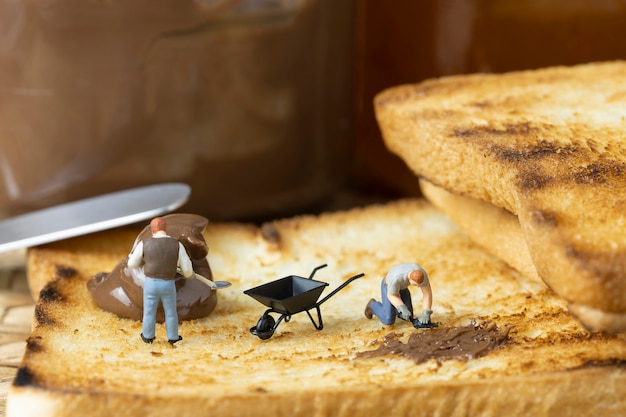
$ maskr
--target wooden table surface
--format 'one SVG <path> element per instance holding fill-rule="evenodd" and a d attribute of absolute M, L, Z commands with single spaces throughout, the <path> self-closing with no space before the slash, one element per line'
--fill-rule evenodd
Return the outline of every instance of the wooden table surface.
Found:
<path fill-rule="evenodd" d="M 0 416 L 5 416 L 6 401 L 9 388 L 20 364 L 25 348 L 26 340 L 30 335 L 35 303 L 29 292 L 25 271 L 25 251 L 20 251 L 5 253 L 0 253 Z"/>

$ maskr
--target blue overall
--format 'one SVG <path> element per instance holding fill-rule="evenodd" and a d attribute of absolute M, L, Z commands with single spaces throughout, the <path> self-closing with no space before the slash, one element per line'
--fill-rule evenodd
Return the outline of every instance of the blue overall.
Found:
<path fill-rule="evenodd" d="M 165 315 L 165 323 L 167 336 L 168 340 L 177 340 L 179 336 L 178 329 L 178 318 L 176 306 L 176 293 L 175 280 L 168 280 L 145 277 L 143 295 L 143 309 L 142 332 L 143 336 L 147 339 L 152 339 L 155 337 L 156 321 L 156 314 L 159 303 L 162 303 Z"/>
<path fill-rule="evenodd" d="M 384 278 L 381 282 L 381 294 L 382 302 L 375 301 L 370 306 L 373 314 L 378 317 L 383 324 L 390 325 L 395 323 L 397 316 L 397 309 L 389 300 L 387 296 L 387 286 Z M 413 311 L 412 303 L 410 291 L 407 288 L 399 291 L 399 294 L 404 304 L 408 307 L 412 315 Z"/>

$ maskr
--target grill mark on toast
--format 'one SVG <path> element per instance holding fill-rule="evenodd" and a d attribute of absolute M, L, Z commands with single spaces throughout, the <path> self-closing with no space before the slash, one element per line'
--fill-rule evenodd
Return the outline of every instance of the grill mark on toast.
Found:
<path fill-rule="evenodd" d="M 276 244 L 280 243 L 281 237 L 279 232 L 272 223 L 266 223 L 262 225 L 261 230 L 262 237 L 267 241 L 271 243 L 276 243 Z"/>
<path fill-rule="evenodd" d="M 37 386 L 35 375 L 28 367 L 23 366 L 23 367 L 18 368 L 16 375 L 13 381 L 13 386 L 19 387 L 28 386 Z"/>
<path fill-rule="evenodd" d="M 35 319 L 38 325 L 53 325 L 55 324 L 55 320 L 51 317 L 45 309 L 43 304 L 37 304 L 37 305 L 34 312 Z"/>
<path fill-rule="evenodd" d="M 559 176 L 547 175 L 542 172 L 539 166 L 531 163 L 532 157 L 537 157 L 538 152 L 526 158 L 521 154 L 515 158 L 521 161 L 526 161 L 527 165 L 519 172 L 517 184 L 521 189 L 526 191 L 539 190 L 553 184 L 558 186 L 560 184 L 575 184 L 578 186 L 595 186 L 600 184 L 626 182 L 626 163 L 620 161 L 610 160 L 598 160 L 585 166 L 578 167 L 570 170 L 566 169 L 560 170 L 566 174 Z M 564 152 L 575 152 L 575 150 L 571 149 Z"/>
<path fill-rule="evenodd" d="M 530 170 L 528 171 L 520 172 L 518 178 L 517 185 L 521 188 L 528 191 L 539 190 L 544 188 L 554 181 L 554 178 L 544 175 L 539 172 L 535 170 Z"/>
<path fill-rule="evenodd" d="M 542 140 L 532 146 L 519 149 L 493 146 L 493 151 L 498 159 L 509 162 L 520 162 L 537 161 L 554 157 L 565 160 L 578 152 L 578 148 L 574 145 L 567 146 L 563 147 L 553 143 Z"/>
<path fill-rule="evenodd" d="M 479 126 L 468 128 L 457 128 L 452 131 L 452 137 L 471 139 L 483 146 L 487 155 L 491 155 L 499 162 L 516 165 L 518 170 L 517 185 L 522 191 L 540 190 L 552 184 L 570 183 L 580 185 L 596 185 L 617 180 L 626 182 L 626 162 L 606 158 L 606 149 L 591 139 L 564 145 L 537 138 L 544 132 L 550 130 L 550 125 L 534 126 L 527 122 L 505 124 L 501 127 L 487 126 Z M 520 146 L 499 144 L 509 137 L 537 143 Z M 578 166 L 573 165 L 578 160 Z"/>
<path fill-rule="evenodd" d="M 55 319 L 50 316 L 47 311 L 47 307 L 52 303 L 64 301 L 65 297 L 58 287 L 59 281 L 59 277 L 53 281 L 49 282 L 40 292 L 39 297 L 39 301 L 36 306 L 35 311 L 35 319 L 39 325 L 51 325 L 55 324 Z"/>
<path fill-rule="evenodd" d="M 35 337 L 29 337 L 26 342 L 26 350 L 29 352 L 35 353 L 44 351 L 44 349 L 41 343 L 40 342 L 42 338 L 40 337 L 42 336 L 37 336 Z"/>
<path fill-rule="evenodd" d="M 276 249 L 281 249 L 282 241 L 280 233 L 273 223 L 266 223 L 262 225 L 260 230 L 262 238 L 272 247 Z"/>
<path fill-rule="evenodd" d="M 573 180 L 578 184 L 583 185 L 590 185 L 602 183 L 605 183 L 612 180 L 624 180 L 626 172 L 626 165 L 624 162 L 611 160 L 602 161 L 593 163 L 581 168 L 573 173 L 572 176 Z"/>
<path fill-rule="evenodd" d="M 581 365 L 577 367 L 572 368 L 569 370 L 575 370 L 587 368 L 606 367 L 615 367 L 622 368 L 626 367 L 626 361 L 622 358 L 608 358 L 600 360 L 596 359 L 591 359 L 586 361 Z"/>
<path fill-rule="evenodd" d="M 452 131 L 452 135 L 458 137 L 482 137 L 486 136 L 490 137 L 495 136 L 529 136 L 538 130 L 529 124 L 529 122 L 522 122 L 520 123 L 506 123 L 503 128 L 499 128 L 491 126 L 478 126 L 467 128 L 457 128 Z"/>
<path fill-rule="evenodd" d="M 76 276 L 77 272 L 75 268 L 63 266 L 61 265 L 57 265 L 56 268 L 56 276 L 60 278 L 72 278 Z"/>
<path fill-rule="evenodd" d="M 64 298 L 63 294 L 59 290 L 54 284 L 55 280 L 45 285 L 45 287 L 40 291 L 40 299 L 45 303 L 49 303 L 58 301 L 62 301 Z"/>
<path fill-rule="evenodd" d="M 626 182 L 626 163 L 612 160 L 605 160 L 595 162 L 584 166 L 575 168 L 561 176 L 555 176 L 543 174 L 540 168 L 534 165 L 529 165 L 523 170 L 519 172 L 517 184 L 521 189 L 526 191 L 539 190 L 553 184 L 557 186 L 560 184 L 575 184 L 578 186 L 595 186 L 600 184 Z"/>

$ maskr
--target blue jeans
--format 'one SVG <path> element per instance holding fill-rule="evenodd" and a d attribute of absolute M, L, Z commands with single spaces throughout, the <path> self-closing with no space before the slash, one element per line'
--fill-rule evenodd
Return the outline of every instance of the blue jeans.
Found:
<path fill-rule="evenodd" d="M 176 289 L 174 280 L 166 280 L 146 277 L 144 282 L 143 299 L 143 310 L 142 333 L 145 338 L 150 339 L 155 338 L 156 320 L 156 316 L 158 305 L 162 302 L 165 315 L 165 319 L 166 331 L 168 340 L 177 340 L 179 336 L 178 329 L 178 318 L 176 306 Z"/>
<path fill-rule="evenodd" d="M 397 316 L 397 310 L 389 300 L 387 296 L 387 286 L 384 278 L 381 283 L 381 294 L 382 302 L 375 301 L 370 306 L 373 314 L 380 319 L 383 324 L 388 325 L 394 324 Z M 413 312 L 412 301 L 410 292 L 408 289 L 400 290 L 400 296 L 404 304 L 408 307 L 412 315 Z"/>

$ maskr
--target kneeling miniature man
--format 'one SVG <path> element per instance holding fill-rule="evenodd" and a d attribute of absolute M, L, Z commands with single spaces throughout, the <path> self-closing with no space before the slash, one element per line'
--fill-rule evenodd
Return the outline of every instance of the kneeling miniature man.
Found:
<path fill-rule="evenodd" d="M 143 291 L 143 314 L 141 339 L 147 343 L 152 343 L 155 337 L 157 306 L 162 303 L 165 315 L 165 321 L 167 337 L 171 345 L 183 339 L 178 332 L 178 318 L 175 281 L 177 276 L 177 267 L 185 278 L 191 278 L 194 274 L 192 263 L 184 247 L 178 240 L 167 235 L 165 218 L 155 217 L 150 224 L 152 236 L 138 243 L 129 255 L 127 264 L 129 268 L 140 268 L 143 264 L 145 277 Z"/>
<path fill-rule="evenodd" d="M 432 291 L 427 273 L 422 267 L 414 263 L 405 263 L 393 267 L 387 274 L 381 283 L 381 292 L 382 302 L 379 302 L 374 299 L 370 299 L 365 310 L 365 315 L 369 320 L 375 315 L 380 319 L 383 324 L 390 325 L 395 323 L 396 317 L 409 321 L 413 321 L 413 310 L 411 296 L 409 289 L 410 284 L 420 288 L 423 295 L 423 311 L 421 316 L 417 319 L 416 328 L 420 325 L 426 326 L 430 324 L 430 318 L 432 314 Z"/>

